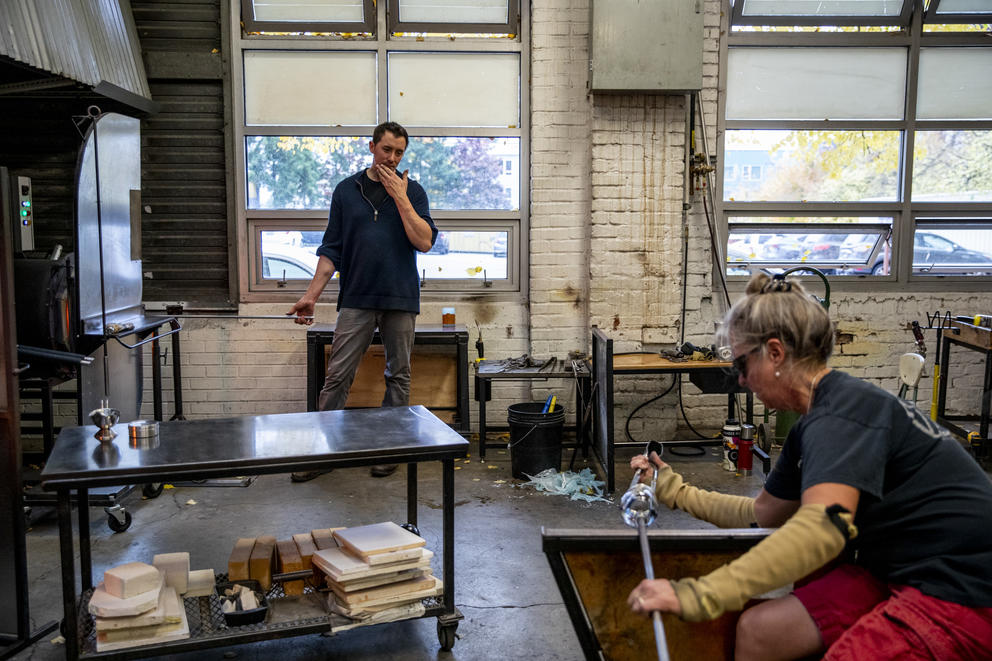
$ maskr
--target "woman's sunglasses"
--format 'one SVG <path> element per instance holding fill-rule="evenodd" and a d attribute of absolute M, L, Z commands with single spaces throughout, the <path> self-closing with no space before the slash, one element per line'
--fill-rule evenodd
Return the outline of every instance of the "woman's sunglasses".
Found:
<path fill-rule="evenodd" d="M 748 357 L 760 349 L 760 347 L 756 347 L 732 359 L 733 368 L 736 373 L 746 378 L 747 374 L 747 369 Z"/>

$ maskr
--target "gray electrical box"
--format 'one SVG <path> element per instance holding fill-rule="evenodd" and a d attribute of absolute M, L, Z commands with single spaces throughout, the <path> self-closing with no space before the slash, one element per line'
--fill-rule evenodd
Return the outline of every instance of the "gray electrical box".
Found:
<path fill-rule="evenodd" d="M 700 90 L 702 86 L 703 34 L 703 0 L 592 0 L 589 90 L 594 93 L 685 93 Z"/>

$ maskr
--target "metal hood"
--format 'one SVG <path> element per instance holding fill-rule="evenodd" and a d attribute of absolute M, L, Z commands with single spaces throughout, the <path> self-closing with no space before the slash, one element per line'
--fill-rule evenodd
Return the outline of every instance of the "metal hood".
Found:
<path fill-rule="evenodd" d="M 141 50 L 128 0 L 3 0 L 0 4 L 0 22 L 6 29 L 0 30 L 0 95 L 32 94 L 44 90 L 83 89 L 122 103 L 144 113 L 155 113 L 158 105 L 152 100 L 141 56 Z"/>

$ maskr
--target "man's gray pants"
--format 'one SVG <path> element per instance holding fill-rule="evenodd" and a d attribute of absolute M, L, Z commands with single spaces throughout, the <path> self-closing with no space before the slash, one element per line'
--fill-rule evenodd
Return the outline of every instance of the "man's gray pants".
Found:
<path fill-rule="evenodd" d="M 323 411 L 343 409 L 360 363 L 372 341 L 375 329 L 378 328 L 384 349 L 386 364 L 384 374 L 386 386 L 385 394 L 381 406 L 387 407 L 408 405 L 411 373 L 410 356 L 415 334 L 416 313 L 403 311 L 342 308 L 338 313 L 324 384 L 319 396 L 318 409 Z"/>

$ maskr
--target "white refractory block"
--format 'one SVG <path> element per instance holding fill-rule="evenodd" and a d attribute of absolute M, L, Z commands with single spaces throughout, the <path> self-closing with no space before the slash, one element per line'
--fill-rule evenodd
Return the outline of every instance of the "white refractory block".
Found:
<path fill-rule="evenodd" d="M 191 597 L 209 596 L 214 593 L 215 585 L 215 575 L 213 569 L 191 570 L 189 576 L 188 589 L 184 596 Z"/>
<path fill-rule="evenodd" d="M 165 582 L 167 586 L 174 587 L 179 594 L 185 594 L 188 589 L 190 567 L 189 552 L 175 552 L 177 553 L 156 554 L 153 559 L 153 565 L 165 574 Z"/>
<path fill-rule="evenodd" d="M 159 581 L 155 589 L 124 599 L 109 594 L 102 583 L 95 588 L 89 601 L 88 608 L 90 614 L 100 617 L 124 617 L 140 615 L 154 609 L 158 604 L 161 592 L 164 587 L 164 576 L 158 571 Z"/>
<path fill-rule="evenodd" d="M 122 599 L 126 599 L 154 589 L 158 586 L 160 578 L 158 570 L 154 566 L 141 562 L 131 562 L 108 569 L 104 574 L 104 584 L 106 592 L 112 596 Z"/>

